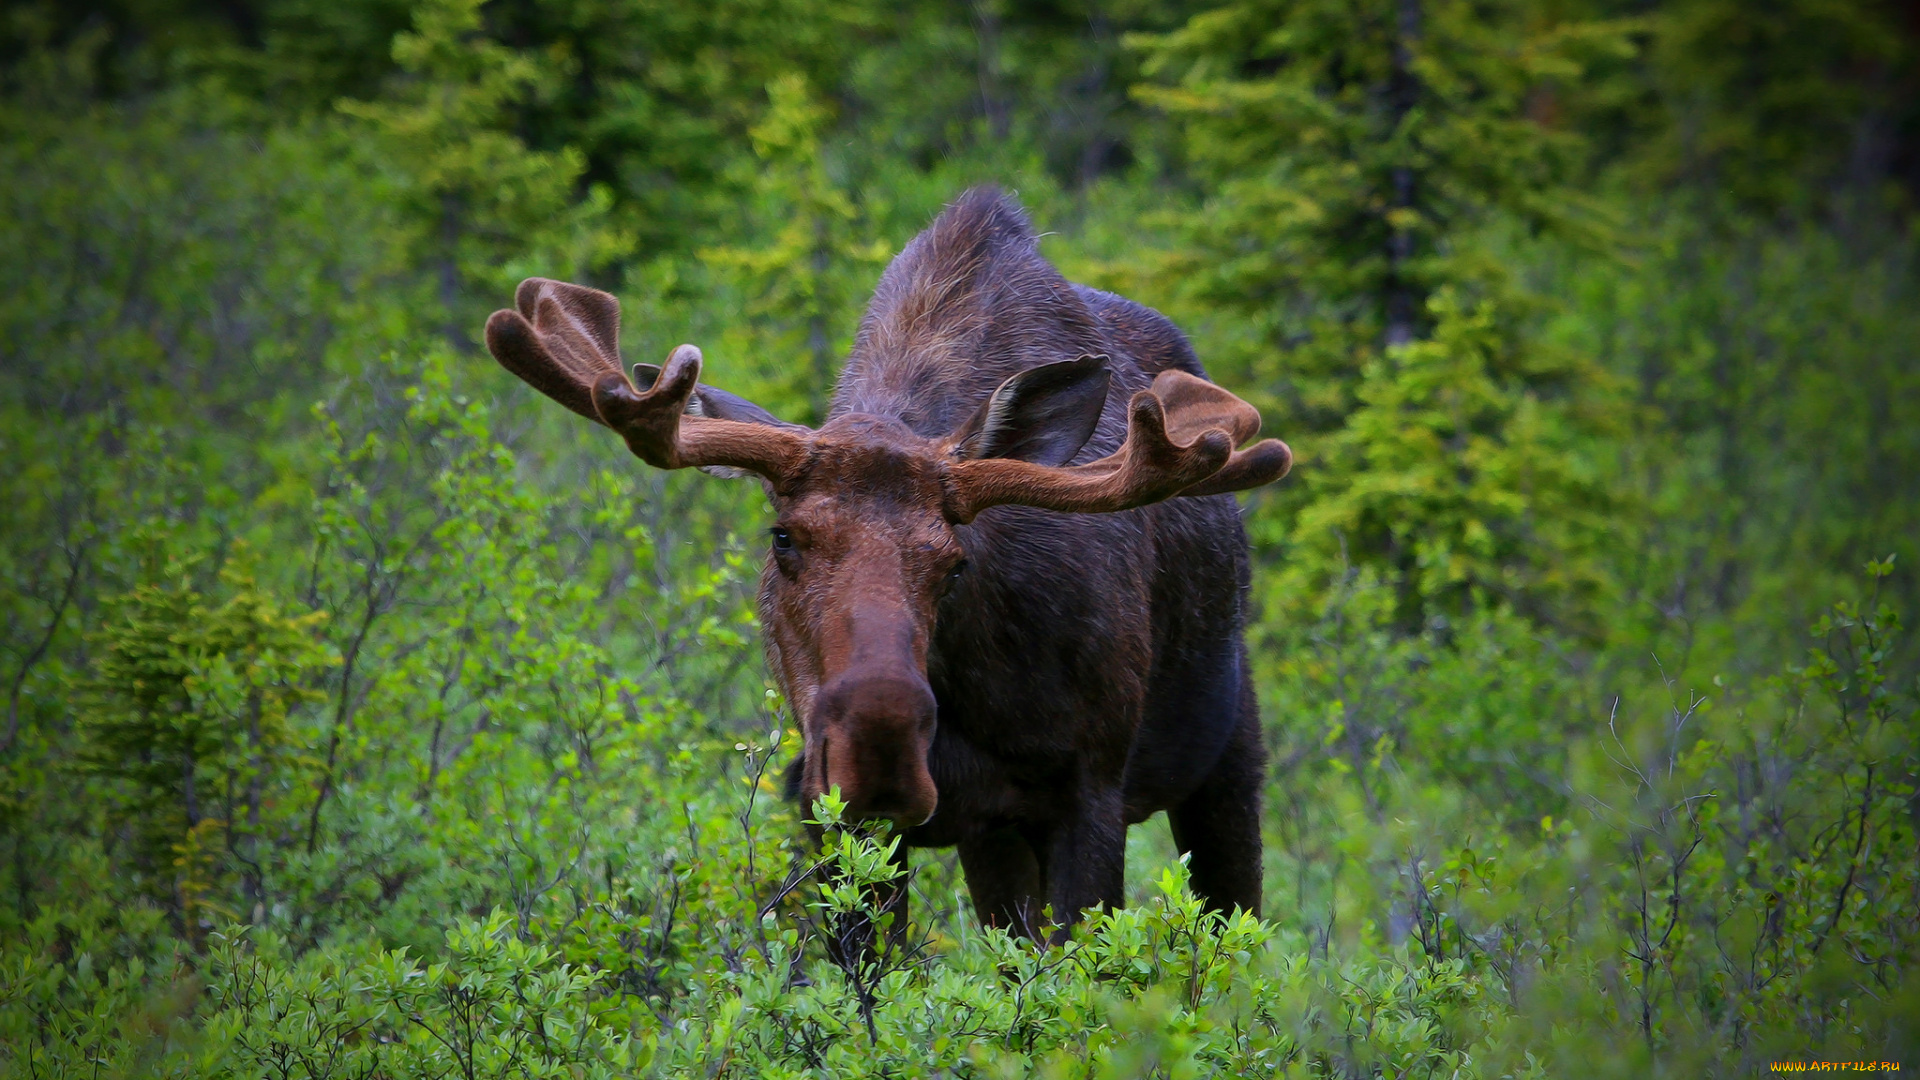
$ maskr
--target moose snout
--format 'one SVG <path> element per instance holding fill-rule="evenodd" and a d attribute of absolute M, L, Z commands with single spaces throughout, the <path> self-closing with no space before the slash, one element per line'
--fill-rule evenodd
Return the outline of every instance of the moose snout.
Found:
<path fill-rule="evenodd" d="M 810 745 L 803 794 L 809 802 L 836 784 L 852 818 L 888 818 L 904 826 L 920 825 L 933 815 L 938 796 L 926 763 L 935 727 L 935 699 L 925 679 L 890 675 L 838 678 L 823 688 L 817 702 L 814 745 Z"/>

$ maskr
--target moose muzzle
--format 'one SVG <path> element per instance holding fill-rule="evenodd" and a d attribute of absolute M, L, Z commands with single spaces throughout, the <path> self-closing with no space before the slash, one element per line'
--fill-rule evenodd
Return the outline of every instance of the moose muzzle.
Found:
<path fill-rule="evenodd" d="M 808 803 L 836 785 L 852 818 L 888 818 L 903 826 L 918 826 L 933 816 L 938 796 L 926 763 L 935 727 L 935 699 L 925 679 L 917 676 L 861 674 L 848 672 L 824 686 L 817 698 L 801 791 Z"/>

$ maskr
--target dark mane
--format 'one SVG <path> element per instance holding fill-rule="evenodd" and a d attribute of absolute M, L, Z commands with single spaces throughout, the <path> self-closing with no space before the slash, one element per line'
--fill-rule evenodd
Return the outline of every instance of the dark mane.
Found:
<path fill-rule="evenodd" d="M 1031 367 L 1096 352 L 1114 356 L 1117 382 L 1130 386 L 1135 382 L 1118 369 L 1132 366 L 1129 357 L 1118 356 L 1103 323 L 1076 288 L 1039 254 L 1032 225 L 1020 206 L 997 188 L 968 190 L 896 256 L 881 278 L 865 314 L 830 407 L 830 417 L 853 412 L 895 417 L 924 437 L 939 437 L 953 430 L 1006 376 Z"/>

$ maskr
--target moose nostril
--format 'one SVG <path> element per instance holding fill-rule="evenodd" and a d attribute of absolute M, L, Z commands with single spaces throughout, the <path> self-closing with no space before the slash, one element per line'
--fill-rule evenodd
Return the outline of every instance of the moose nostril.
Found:
<path fill-rule="evenodd" d="M 927 763 L 936 706 L 930 687 L 923 679 L 888 674 L 862 677 L 842 676 L 821 690 L 815 719 L 821 739 L 823 786 L 838 785 L 847 799 L 851 817 L 888 818 L 911 828 L 930 818 L 937 798 Z M 832 741 L 832 760 L 825 759 L 825 744 Z"/>

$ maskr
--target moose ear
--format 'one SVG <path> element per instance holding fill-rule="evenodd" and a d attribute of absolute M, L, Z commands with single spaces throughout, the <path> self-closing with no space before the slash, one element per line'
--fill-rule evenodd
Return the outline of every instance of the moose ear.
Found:
<path fill-rule="evenodd" d="M 1111 377 L 1106 355 L 1087 355 L 1074 360 L 1043 365 L 1018 373 L 1004 381 L 955 436 L 955 455 L 966 459 L 1010 458 L 1050 467 L 1063 465 L 1077 454 L 1093 434 L 1103 410 Z"/>

